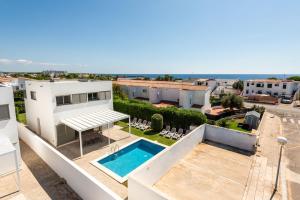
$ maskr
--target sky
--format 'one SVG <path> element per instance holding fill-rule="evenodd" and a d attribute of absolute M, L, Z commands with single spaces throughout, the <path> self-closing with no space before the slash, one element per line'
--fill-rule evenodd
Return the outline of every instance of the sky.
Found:
<path fill-rule="evenodd" d="M 174 74 L 178 73 L 193 74 L 233 74 L 237 73 L 268 74 L 275 73 L 284 74 L 300 74 L 300 0 L 146 0 L 46 0 L 0 0 L 0 71 L 20 71 L 24 72 L 48 70 L 65 70 L 71 72 L 109 73 L 151 73 Z"/>

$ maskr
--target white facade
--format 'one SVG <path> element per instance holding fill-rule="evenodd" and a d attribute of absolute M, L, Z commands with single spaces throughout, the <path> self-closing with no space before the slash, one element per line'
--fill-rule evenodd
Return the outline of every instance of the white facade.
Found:
<path fill-rule="evenodd" d="M 285 95 L 289 95 L 291 96 L 296 92 L 298 85 L 298 83 L 293 81 L 277 80 L 246 80 L 248 81 L 244 81 L 244 86 L 243 95 L 245 96 L 249 96 L 259 94 L 265 94 L 278 97 Z"/>
<path fill-rule="evenodd" d="M 193 82 L 195 83 L 192 84 L 196 85 L 207 86 L 211 91 L 215 90 L 215 89 L 217 86 L 218 85 L 217 80 L 213 79 L 199 79 Z"/>
<path fill-rule="evenodd" d="M 218 87 L 219 86 L 232 86 L 235 82 L 239 81 L 236 79 L 216 79 Z"/>
<path fill-rule="evenodd" d="M 203 112 L 211 107 L 210 102 L 210 92 L 211 92 L 208 88 L 204 90 L 193 90 L 173 88 L 159 87 L 139 86 L 125 85 L 121 85 L 121 89 L 128 95 L 128 98 L 132 99 L 137 98 L 141 98 L 147 100 L 151 103 L 159 103 L 162 101 L 168 101 L 178 103 L 179 106 L 188 109 L 199 109 Z"/>
<path fill-rule="evenodd" d="M 65 126 L 60 122 L 64 119 L 76 116 L 80 114 L 88 113 L 103 109 L 113 109 L 112 94 L 112 81 L 90 81 L 86 82 L 74 81 L 60 81 L 56 82 L 42 81 L 26 81 L 26 94 L 27 98 L 25 100 L 27 124 L 28 124 L 29 128 L 38 134 L 53 145 L 58 146 L 73 140 L 77 137 L 75 131 L 69 127 Z"/>
<path fill-rule="evenodd" d="M 0 135 L 8 138 L 15 148 L 17 152 L 18 161 L 20 166 L 21 155 L 20 157 L 20 154 L 19 139 L 18 134 L 16 117 L 15 110 L 14 102 L 13 91 L 12 87 L 0 85 Z M 0 171 L 3 172 L 9 172 L 13 170 L 15 170 L 15 165 L 14 161 L 11 157 L 10 155 L 4 158 L 1 158 Z M 7 161 L 2 163 L 2 159 L 6 160 Z"/>

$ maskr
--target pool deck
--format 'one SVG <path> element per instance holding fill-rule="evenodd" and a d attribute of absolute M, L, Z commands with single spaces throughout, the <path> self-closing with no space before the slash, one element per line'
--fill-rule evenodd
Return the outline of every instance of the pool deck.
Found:
<path fill-rule="evenodd" d="M 120 148 L 125 145 L 139 138 L 138 136 L 132 135 L 129 136 L 129 133 L 121 130 L 122 127 L 118 126 L 114 126 L 114 127 L 110 129 L 103 132 L 103 135 L 111 138 L 111 143 L 112 144 L 108 145 L 108 140 L 103 141 L 92 145 L 87 146 L 83 148 L 84 155 L 80 159 L 79 141 L 74 142 L 65 146 L 58 148 L 58 150 L 76 163 L 80 167 L 86 171 L 91 175 L 97 179 L 108 187 L 122 198 L 125 199 L 128 197 L 128 191 L 126 186 L 120 183 L 90 163 L 92 161 L 104 155 L 111 153 L 111 147 L 113 147 L 117 144 Z"/>
<path fill-rule="evenodd" d="M 201 143 L 169 170 L 154 186 L 154 188 L 166 194 L 173 199 L 182 199 L 189 200 L 202 199 L 239 200 L 243 198 L 244 193 L 251 168 L 253 160 L 253 156 L 238 152 L 234 149 L 230 147 L 209 142 L 205 143 Z"/>

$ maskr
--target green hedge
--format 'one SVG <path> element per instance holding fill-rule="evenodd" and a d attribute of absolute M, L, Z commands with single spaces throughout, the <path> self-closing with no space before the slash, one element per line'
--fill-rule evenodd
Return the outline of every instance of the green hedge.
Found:
<path fill-rule="evenodd" d="M 207 122 L 207 117 L 198 111 L 189 110 L 177 108 L 176 107 L 158 108 L 153 106 L 149 103 L 140 103 L 137 101 L 122 100 L 118 99 L 114 99 L 114 110 L 124 113 L 128 114 L 132 117 L 136 117 L 150 121 L 153 114 L 157 113 L 162 115 L 164 120 L 164 124 L 167 124 L 177 128 L 189 128 L 190 125 L 200 125 Z"/>

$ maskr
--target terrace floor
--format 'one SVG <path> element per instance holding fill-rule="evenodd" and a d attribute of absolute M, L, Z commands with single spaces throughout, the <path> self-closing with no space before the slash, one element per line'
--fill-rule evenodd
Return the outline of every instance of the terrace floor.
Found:
<path fill-rule="evenodd" d="M 16 192 L 16 174 L 14 173 L 8 175 L 0 178 L 0 199 L 3 200 L 51 200 L 49 199 L 58 200 L 64 199 L 77 200 L 82 199 L 65 183 L 30 147 L 20 140 L 20 147 L 22 159 L 22 163 L 20 173 L 21 188 L 19 192 Z"/>
<path fill-rule="evenodd" d="M 104 172 L 94 166 L 90 162 L 106 154 L 111 154 L 111 148 L 117 145 L 121 148 L 123 146 L 139 138 L 139 137 L 131 134 L 129 137 L 129 133 L 122 130 L 121 131 L 122 127 L 116 125 L 112 128 L 104 131 L 103 134 L 105 139 L 98 143 L 84 147 L 83 148 L 84 155 L 80 158 L 79 140 L 67 145 L 58 148 L 58 150 L 76 163 L 80 167 L 86 171 L 91 175 L 97 179 L 108 187 L 122 198 L 125 199 L 128 197 L 127 187 L 108 175 Z M 108 146 L 108 136 L 111 140 L 111 144 Z"/>
<path fill-rule="evenodd" d="M 173 199 L 182 199 L 189 200 L 202 199 L 239 200 L 243 198 L 244 193 L 253 161 L 253 156 L 237 150 L 233 148 L 226 146 L 210 142 L 200 144 L 169 170 L 154 186 L 154 188 L 166 194 Z"/>

